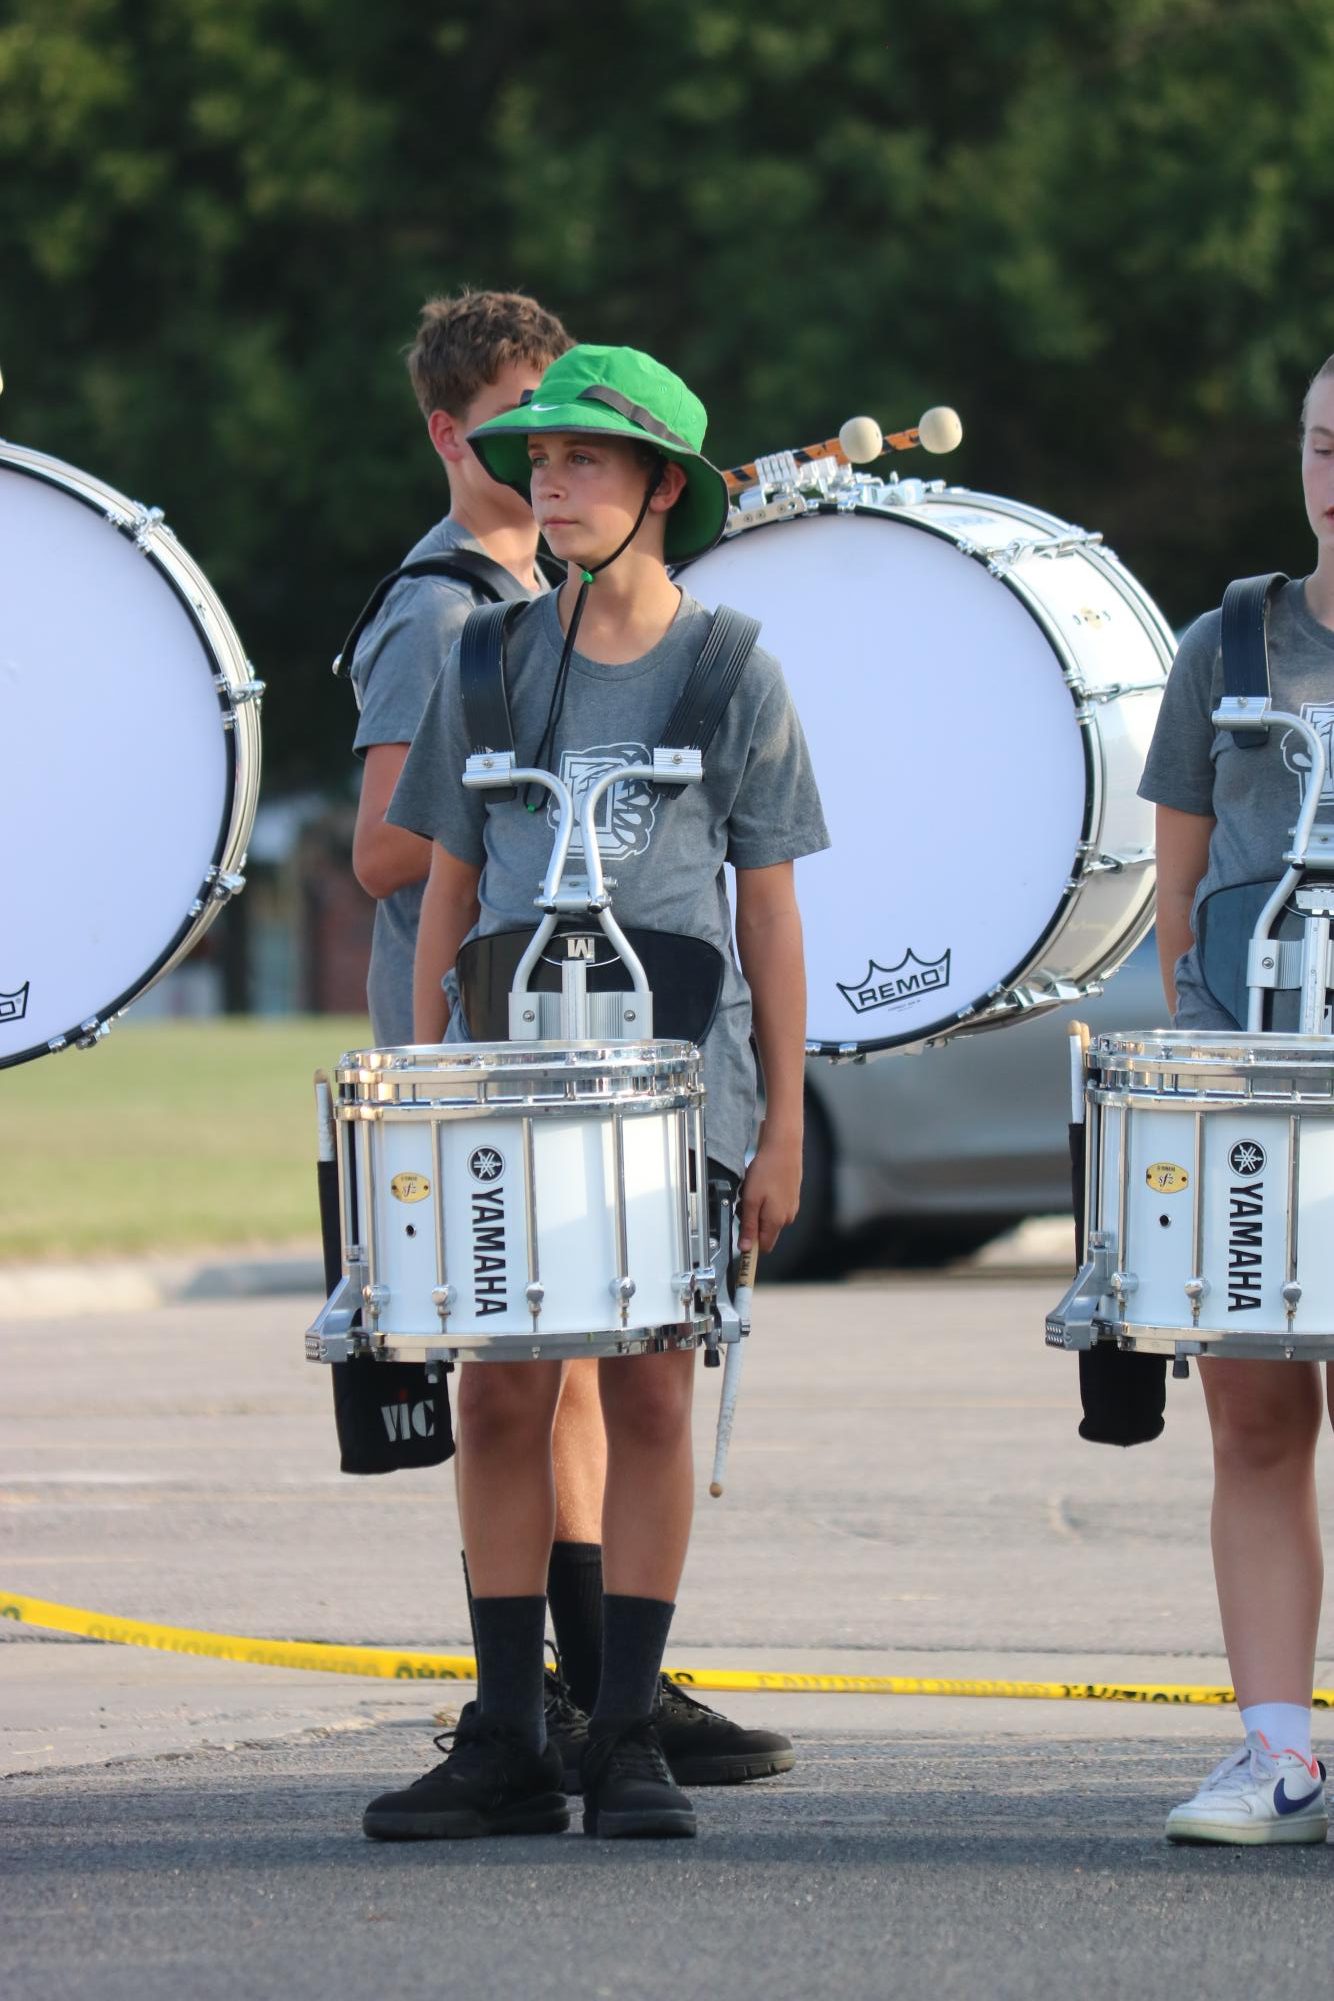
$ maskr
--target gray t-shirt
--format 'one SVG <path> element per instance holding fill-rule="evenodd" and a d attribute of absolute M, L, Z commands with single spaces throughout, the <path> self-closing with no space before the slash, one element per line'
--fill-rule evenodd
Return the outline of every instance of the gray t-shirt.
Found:
<path fill-rule="evenodd" d="M 353 747 L 360 754 L 377 744 L 412 742 L 438 671 L 472 609 L 490 600 L 482 590 L 466 581 L 447 578 L 403 579 L 392 588 L 358 645 L 349 673 L 361 713 Z M 412 1042 L 412 967 L 424 882 L 419 880 L 377 902 L 368 979 L 368 1002 L 374 1038 L 378 1046 L 395 1046 Z M 404 558 L 404 563 L 459 550 L 485 554 L 480 542 L 447 516 L 428 532 Z"/>
<path fill-rule="evenodd" d="M 1222 695 L 1221 611 L 1214 610 L 1196 621 L 1184 635 L 1171 671 L 1139 792 L 1146 800 L 1217 820 L 1210 841 L 1207 869 L 1196 893 L 1191 919 L 1203 898 L 1216 889 L 1280 877 L 1301 803 L 1308 757 L 1301 739 L 1292 730 L 1273 730 L 1262 749 L 1240 749 L 1229 731 L 1216 731 L 1210 719 Z M 1317 622 L 1307 606 L 1304 579 L 1284 585 L 1274 602 L 1269 617 L 1269 660 L 1273 705 L 1311 721 L 1334 753 L 1334 632 Z M 1233 1025 L 1204 987 L 1194 945 L 1177 963 L 1178 1027 L 1225 1030 Z M 1320 810 L 1325 817 L 1334 805 L 1334 777 L 1327 777 Z"/>
<path fill-rule="evenodd" d="M 603 800 L 598 843 L 620 923 L 706 939 L 722 953 L 726 968 L 721 1004 L 704 1046 L 708 1153 L 739 1176 L 754 1127 L 756 1082 L 750 1043 L 751 999 L 732 952 L 732 927 L 723 864 L 746 870 L 783 863 L 827 847 L 828 837 L 803 732 L 777 662 L 758 647 L 753 650 L 707 755 L 704 782 L 664 801 L 637 780 L 614 785 Z M 555 807 L 529 814 L 522 799 L 488 808 L 484 794 L 465 791 L 460 782 L 469 747 L 463 725 L 456 647 L 432 693 L 389 809 L 389 820 L 435 840 L 458 859 L 481 866 L 478 934 L 536 925 L 534 899 L 548 864 L 555 825 Z M 576 792 L 608 767 L 649 761 L 706 633 L 710 613 L 684 594 L 671 627 L 653 650 L 629 664 L 607 665 L 573 654 L 553 759 L 549 763 Z M 543 732 L 563 639 L 555 594 L 517 616 L 509 641 L 508 686 L 519 763 L 533 759 Z M 466 1029 L 453 1012 L 449 1039 L 462 1039 Z M 578 872 L 578 836 L 569 873 Z"/>

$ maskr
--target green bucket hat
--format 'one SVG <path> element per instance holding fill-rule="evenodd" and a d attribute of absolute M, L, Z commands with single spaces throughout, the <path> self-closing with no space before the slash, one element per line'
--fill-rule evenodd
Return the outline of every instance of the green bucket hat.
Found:
<path fill-rule="evenodd" d="M 683 466 L 687 485 L 666 518 L 664 554 L 669 562 L 680 563 L 704 553 L 720 539 L 727 520 L 728 494 L 722 475 L 701 453 L 708 418 L 704 406 L 680 378 L 647 355 L 633 348 L 577 345 L 551 364 L 531 398 L 473 430 L 468 438 L 490 476 L 528 498 L 531 478 L 527 440 L 536 431 L 626 437 L 648 445 Z"/>

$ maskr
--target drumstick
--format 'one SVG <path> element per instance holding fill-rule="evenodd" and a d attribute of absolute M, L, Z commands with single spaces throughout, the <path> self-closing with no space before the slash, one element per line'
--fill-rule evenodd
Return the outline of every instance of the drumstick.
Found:
<path fill-rule="evenodd" d="M 1077 1125 L 1085 1122 L 1085 1084 L 1090 1031 L 1086 1023 L 1075 1021 L 1068 1024 L 1071 1096 L 1071 1123 Z"/>
<path fill-rule="evenodd" d="M 724 1490 L 724 1474 L 734 1421 L 742 1363 L 743 1338 L 728 1344 L 721 1392 L 713 1469 L 709 1492 L 712 1498 L 720 1498 Z M 734 1302 L 744 1336 L 749 1334 L 753 1292 L 758 1259 L 758 1246 L 753 1245 L 741 1254 L 738 1267 L 738 1282 Z"/>
<path fill-rule="evenodd" d="M 799 465 L 829 457 L 843 464 L 864 464 L 889 452 L 903 452 L 919 447 L 939 455 L 953 450 L 961 442 L 963 431 L 957 413 L 947 406 L 936 406 L 925 412 L 915 427 L 883 435 L 876 420 L 865 416 L 848 419 L 836 438 L 794 449 L 788 455 Z M 757 482 L 758 466 L 754 461 L 725 470 L 723 476 L 731 495 Z"/>

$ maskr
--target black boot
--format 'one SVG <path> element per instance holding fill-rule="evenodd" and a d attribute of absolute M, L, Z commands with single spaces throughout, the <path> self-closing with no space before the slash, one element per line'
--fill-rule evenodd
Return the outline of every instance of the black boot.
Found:
<path fill-rule="evenodd" d="M 568 1794 L 577 1794 L 581 1791 L 580 1762 L 588 1743 L 589 1717 L 574 1700 L 561 1674 L 547 1669 L 544 1676 L 545 1698 L 545 1720 L 548 1745 L 556 1748 L 562 1758 L 564 1790 Z"/>
<path fill-rule="evenodd" d="M 537 1753 L 516 1731 L 482 1716 L 472 1702 L 463 1708 L 446 1759 L 406 1789 L 383 1794 L 371 1802 L 363 1815 L 363 1830 L 368 1837 L 385 1840 L 477 1837 L 484 1834 L 526 1834 L 564 1832 L 571 1820 L 563 1788 L 561 1754 L 549 1744 Z M 435 1741 L 444 1750 L 450 1732 Z"/>
<path fill-rule="evenodd" d="M 589 1727 L 589 1740 L 581 1761 L 581 1778 L 584 1797 L 583 1828 L 586 1834 L 608 1838 L 694 1837 L 697 1821 L 689 1799 L 674 1783 L 650 1718 L 591 1720 Z"/>
<path fill-rule="evenodd" d="M 663 1675 L 652 1719 L 673 1777 L 682 1785 L 703 1786 L 741 1783 L 791 1770 L 796 1757 L 790 1740 L 776 1732 L 742 1727 L 705 1705 Z"/>

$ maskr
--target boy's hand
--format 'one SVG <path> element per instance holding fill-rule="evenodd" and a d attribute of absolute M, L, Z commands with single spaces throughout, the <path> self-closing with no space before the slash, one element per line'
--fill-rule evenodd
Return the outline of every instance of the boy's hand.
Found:
<path fill-rule="evenodd" d="M 763 1133 L 756 1154 L 746 1172 L 741 1189 L 739 1249 L 743 1252 L 757 1245 L 764 1254 L 772 1250 L 783 1228 L 794 1220 L 798 1212 L 802 1169 L 801 1135 L 785 1140 L 767 1138 Z"/>

